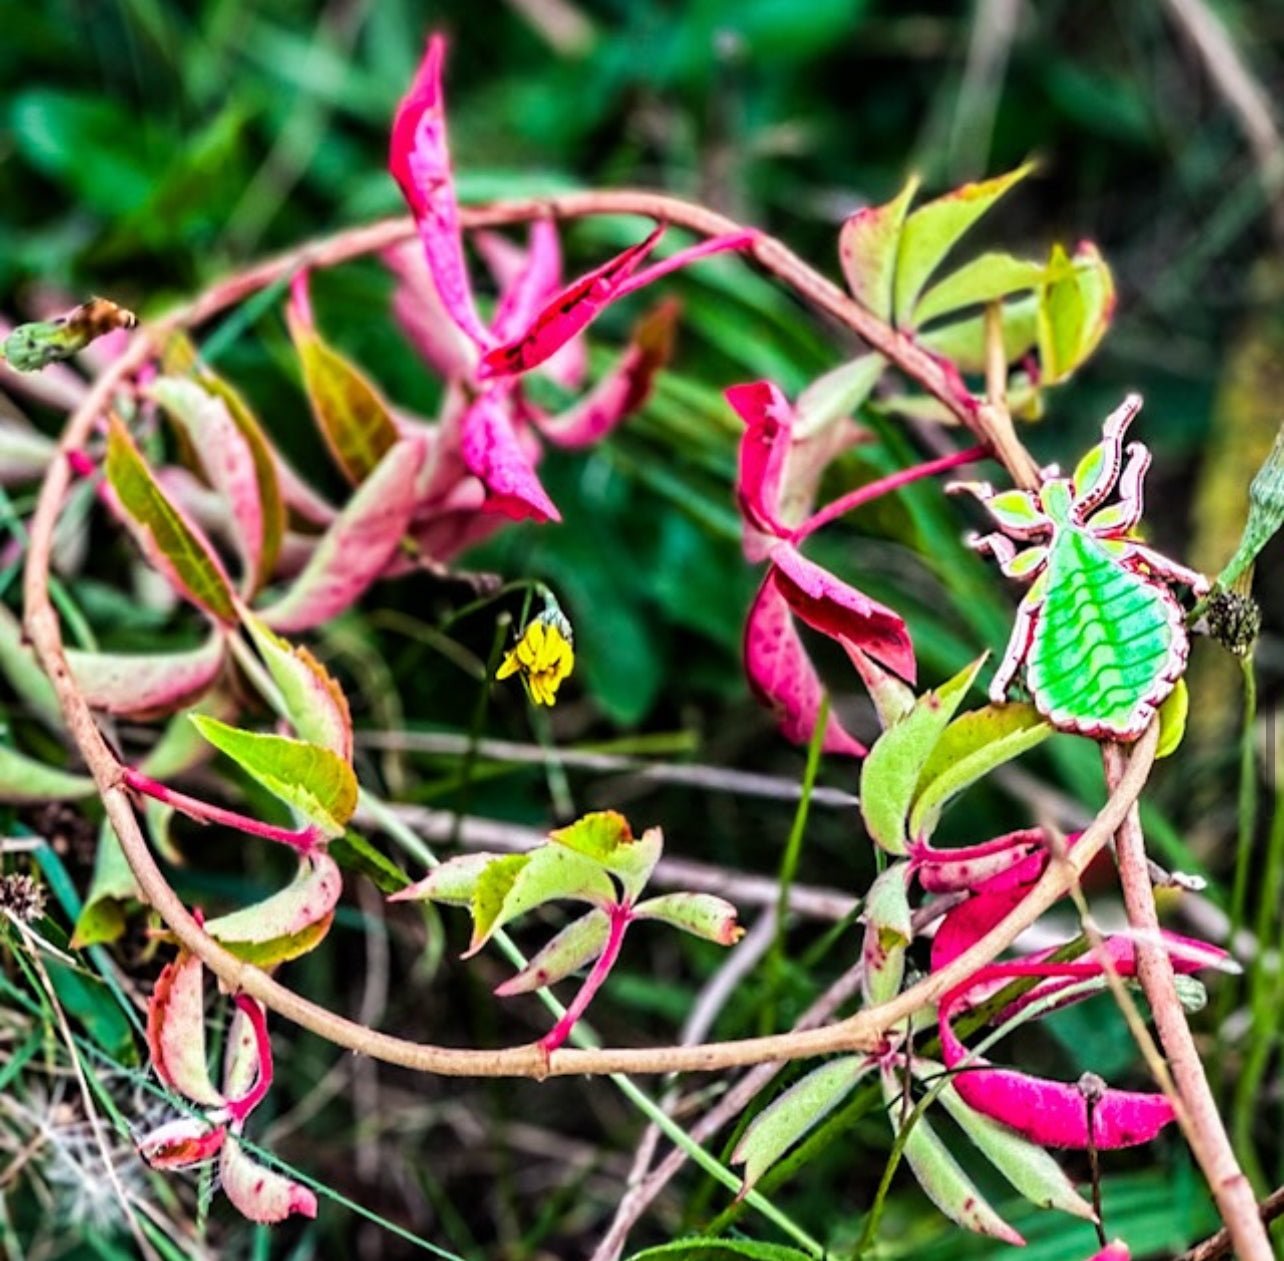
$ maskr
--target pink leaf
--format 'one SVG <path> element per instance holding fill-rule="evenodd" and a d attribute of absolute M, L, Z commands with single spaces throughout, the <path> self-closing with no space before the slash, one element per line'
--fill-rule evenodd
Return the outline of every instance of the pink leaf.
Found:
<path fill-rule="evenodd" d="M 465 261 L 447 139 L 441 76 L 446 43 L 441 35 L 432 36 L 410 89 L 399 104 L 392 130 L 389 167 L 416 219 L 432 278 L 442 302 L 454 322 L 480 347 L 492 346 L 494 340 L 483 326 L 475 309 Z"/>
<path fill-rule="evenodd" d="M 908 631 L 899 615 L 843 582 L 823 568 L 808 560 L 794 546 L 782 542 L 772 549 L 770 556 L 777 585 L 793 612 L 807 624 L 847 646 L 858 648 L 906 680 L 913 683 L 916 673 L 916 663 Z"/>
<path fill-rule="evenodd" d="M 1036 853 L 1044 851 L 1043 829 L 1036 828 L 1016 831 L 978 845 L 939 850 L 926 841 L 911 841 L 909 851 L 913 866 L 921 886 L 925 891 L 936 893 L 974 890 L 982 883 L 1006 874 Z"/>
<path fill-rule="evenodd" d="M 69 650 L 66 655 L 71 672 L 82 694 L 91 707 L 116 715 L 145 718 L 171 713 L 193 702 L 211 687 L 221 671 L 225 654 L 225 636 L 216 629 L 204 644 L 193 650 L 171 653 L 94 653 Z"/>
<path fill-rule="evenodd" d="M 1121 1240 L 1115 1240 L 1093 1255 L 1088 1261 L 1130 1261 L 1130 1251 L 1127 1245 Z"/>
<path fill-rule="evenodd" d="M 460 450 L 467 469 L 480 479 L 486 488 L 485 509 L 519 520 L 530 518 L 540 522 L 561 521 L 561 516 L 537 478 L 531 460 L 522 448 L 511 419 L 509 393 L 503 389 L 484 392 L 468 409 L 461 422 Z"/>
<path fill-rule="evenodd" d="M 587 396 L 557 417 L 536 417 L 539 430 L 552 442 L 564 448 L 576 449 L 592 445 L 607 436 L 620 421 L 639 408 L 650 394 L 654 379 L 671 354 L 674 328 L 679 308 L 675 301 L 666 301 L 654 308 L 635 328 L 631 343 L 610 371 Z"/>
<path fill-rule="evenodd" d="M 379 576 L 395 554 L 411 518 L 418 475 L 425 457 L 425 445 L 421 439 L 403 439 L 388 451 L 324 535 L 301 574 L 281 599 L 261 612 L 262 620 L 274 630 L 287 633 L 309 629 L 337 615 L 356 601 Z"/>
<path fill-rule="evenodd" d="M 222 1125 L 214 1125 L 200 1117 L 185 1116 L 171 1121 L 146 1134 L 138 1143 L 139 1155 L 154 1169 L 174 1169 L 183 1168 L 212 1159 L 222 1149 L 227 1129 Z"/>
<path fill-rule="evenodd" d="M 274 1079 L 274 1066 L 264 1007 L 256 1000 L 244 994 L 237 994 L 234 999 L 237 1010 L 228 1030 L 228 1044 L 225 1060 L 224 1089 L 228 1097 L 228 1107 L 235 1125 L 240 1126 L 265 1097 Z"/>
<path fill-rule="evenodd" d="M 206 1058 L 203 966 L 199 958 L 182 950 L 177 958 L 163 969 L 156 982 L 148 1005 L 147 1038 L 153 1066 L 162 1082 L 194 1102 L 211 1107 L 222 1106 L 223 1099 L 210 1080 Z"/>
<path fill-rule="evenodd" d="M 316 1197 L 310 1190 L 285 1176 L 260 1164 L 245 1153 L 236 1139 L 229 1135 L 223 1148 L 220 1170 L 222 1188 L 230 1201 L 244 1216 L 253 1221 L 266 1224 L 277 1223 L 296 1213 L 307 1218 L 315 1218 L 317 1210 Z"/>
<path fill-rule="evenodd" d="M 655 246 L 665 228 L 661 224 L 646 238 L 577 280 L 557 294 L 534 316 L 525 332 L 488 351 L 483 358 L 479 373 L 482 378 L 523 373 L 543 362 L 585 328 L 617 297 L 629 278 Z"/>
<path fill-rule="evenodd" d="M 813 734 L 823 695 L 822 685 L 798 634 L 788 605 L 775 583 L 773 575 L 769 573 L 750 609 L 745 633 L 744 656 L 750 686 L 759 700 L 773 711 L 783 735 L 797 744 L 807 744 Z M 823 745 L 825 752 L 860 757 L 866 749 L 849 734 L 831 713 Z"/>
<path fill-rule="evenodd" d="M 628 278 L 616 293 L 617 298 L 625 296 L 651 284 L 663 277 L 706 257 L 748 247 L 760 239 L 760 233 L 753 229 L 747 229 L 706 239 L 676 252 Z"/>
<path fill-rule="evenodd" d="M 381 256 L 383 262 L 398 280 L 391 300 L 394 317 L 411 342 L 429 364 L 444 380 L 470 379 L 480 358 L 475 342 L 463 333 L 442 300 L 426 263 L 422 248 L 414 242 L 404 242 L 385 251 Z"/>
<path fill-rule="evenodd" d="M 489 246 L 483 246 L 479 238 L 479 248 L 493 250 L 487 258 L 500 281 L 500 297 L 492 322 L 493 335 L 502 343 L 519 336 L 527 329 L 548 298 L 559 289 L 562 265 L 557 227 L 552 220 L 538 219 L 530 225 L 528 250 L 518 256 L 516 267 L 504 275 L 506 261 L 494 255 L 493 242 L 508 243 L 502 238 L 488 236 Z"/>
<path fill-rule="evenodd" d="M 780 522 L 777 515 L 782 481 L 794 417 L 791 405 L 777 386 L 767 380 L 730 387 L 725 393 L 726 399 L 746 423 L 746 430 L 740 442 L 737 496 L 741 511 L 749 524 L 767 534 L 779 538 L 788 535 L 788 528 Z M 752 555 L 750 559 L 761 559 L 761 555 Z"/>

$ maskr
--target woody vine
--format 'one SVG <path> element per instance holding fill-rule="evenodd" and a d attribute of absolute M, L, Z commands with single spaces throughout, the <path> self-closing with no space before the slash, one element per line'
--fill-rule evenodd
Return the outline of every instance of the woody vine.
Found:
<path fill-rule="evenodd" d="M 1107 333 L 1115 299 L 1108 266 L 1091 245 L 1036 261 L 989 254 L 948 272 L 945 260 L 969 226 L 1025 176 L 1026 169 L 919 204 L 914 182 L 890 203 L 854 214 L 839 241 L 847 293 L 765 234 L 663 194 L 615 190 L 466 208 L 455 201 L 442 93 L 444 43 L 435 37 L 394 121 L 390 164 L 412 216 L 340 233 L 230 277 L 179 310 L 111 331 L 115 355 L 79 399 L 45 468 L 26 550 L 23 626 L 139 888 L 178 948 L 151 999 L 149 1041 L 155 1071 L 191 1111 L 141 1140 L 151 1162 L 173 1168 L 219 1158 L 227 1196 L 255 1221 L 317 1212 L 311 1192 L 246 1156 L 238 1141 L 273 1076 L 268 1014 L 296 1022 L 337 1045 L 427 1073 L 497 1077 L 700 1072 L 834 1055 L 757 1116 L 736 1149 L 746 1188 L 870 1074 L 880 1079 L 903 1157 L 937 1205 L 961 1225 L 1015 1243 L 1021 1239 L 981 1198 L 922 1114 L 939 1100 L 1021 1194 L 1066 1213 L 1095 1216 L 1045 1149 L 1100 1149 L 1149 1141 L 1170 1121 L 1180 1123 L 1240 1256 L 1265 1261 L 1272 1246 L 1216 1108 L 1182 1005 L 1196 972 L 1230 966 L 1222 950 L 1160 931 L 1137 805 L 1155 757 L 1179 741 L 1187 640 L 1209 595 L 1225 604 L 1223 587 L 1140 544 L 1145 447 L 1123 445 L 1140 400 L 1127 400 L 1070 476 L 1038 468 L 1017 436 L 1016 421 L 1041 411 Z M 552 1029 L 534 1044 L 498 1050 L 449 1048 L 392 1037 L 315 1005 L 275 976 L 325 935 L 351 863 L 351 832 L 396 826 L 387 805 L 357 784 L 343 692 L 297 637 L 351 606 L 377 579 L 440 571 L 506 520 L 560 520 L 536 470 L 542 444 L 578 449 L 603 440 L 644 401 L 665 360 L 676 312 L 664 302 L 651 309 L 608 373 L 585 390 L 584 334 L 604 307 L 715 254 L 737 254 L 856 335 L 867 349 L 793 401 L 765 380 L 730 386 L 726 401 L 743 423 L 736 491 L 748 558 L 765 576 L 746 621 L 747 680 L 789 739 L 859 765 L 863 819 L 890 862 L 865 899 L 861 1009 L 817 1027 L 732 1042 L 622 1049 L 564 1045 L 634 935 L 670 928 L 733 947 L 741 934 L 733 905 L 704 893 L 645 890 L 666 839 L 605 811 L 560 828 L 531 854 L 454 857 L 390 896 L 466 907 L 474 922 L 471 954 L 535 907 L 566 900 L 575 916 L 497 992 L 504 998 L 583 977 Z M 992 484 L 964 482 L 1000 527 L 977 541 L 1011 577 L 1032 581 L 987 706 L 966 708 L 982 662 L 917 695 L 915 652 L 902 618 L 805 555 L 805 540 L 846 512 L 915 481 L 988 464 Z M 75 482 L 85 482 L 146 558 L 210 624 L 204 648 L 142 670 L 67 650 L 51 587 L 50 558 L 59 515 Z M 353 495 L 339 510 L 324 503 L 281 460 L 244 397 L 203 363 L 195 336 L 211 319 L 260 294 L 280 294 L 317 424 Z M 1085 1090 L 992 1066 L 956 1030 L 1008 1026 L 1111 985 L 1127 1010 L 1135 977 L 1155 1018 L 1154 1091 Z M 1088 827 L 1070 838 L 1033 826 L 960 849 L 931 843 L 941 812 L 981 777 L 1057 731 L 1100 741 L 1109 797 Z M 432 424 L 399 415 L 365 376 L 326 343 L 309 303 L 309 275 L 375 253 L 399 279 L 394 308 L 410 339 L 447 384 L 442 413 Z M 182 717 L 290 809 L 294 826 L 269 824 L 173 785 L 189 767 L 133 764 L 105 737 L 100 716 L 188 712 L 235 669 L 281 723 L 275 732 L 246 729 L 236 708 Z M 207 921 L 180 901 L 157 862 L 139 812 L 147 802 L 298 854 L 296 879 L 268 902 Z M 887 409 L 942 428 L 945 453 L 817 506 L 821 474 L 861 436 L 850 417 L 888 379 Z M 1092 931 L 1063 951 L 999 960 L 1021 932 L 1078 887 L 1085 867 L 1113 841 L 1132 932 L 1103 939 Z M 520 679 L 534 705 L 552 705 L 573 668 L 575 615 L 543 587 L 497 674 Z M 835 641 L 869 689 L 884 730 L 869 751 L 831 714 L 798 624 Z M 629 214 L 657 226 L 620 254 L 564 284 L 557 231 L 566 219 Z M 99 303 L 5 343 L 13 366 L 40 371 L 126 318 Z M 152 455 L 158 417 L 166 417 L 234 527 L 214 544 L 198 502 Z M 205 969 L 235 998 L 221 1085 L 209 1076 L 204 1035 Z M 915 885 L 939 919 L 927 975 L 906 985 Z M 1253 551 L 1277 525 L 1281 499 L 1269 468 L 1256 484 Z M 500 297 L 484 315 L 471 285 L 466 238 L 492 271 Z M 543 412 L 525 386 L 532 373 L 545 373 L 571 399 L 558 414 Z M 941 1063 L 915 1050 L 910 1028 L 934 1007 Z M 697 241 L 655 261 L 672 230 Z M 498 230 L 526 225 L 524 245 Z M 1103 1237 L 1101 1257 L 1127 1255 Z"/>

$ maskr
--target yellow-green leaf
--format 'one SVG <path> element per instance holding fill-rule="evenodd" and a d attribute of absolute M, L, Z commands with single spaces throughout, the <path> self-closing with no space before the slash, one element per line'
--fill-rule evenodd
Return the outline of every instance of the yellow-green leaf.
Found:
<path fill-rule="evenodd" d="M 228 576 L 212 550 L 160 488 L 123 423 L 114 415 L 109 422 L 106 467 L 107 479 L 144 554 L 187 598 L 218 620 L 234 624 L 237 616 L 235 602 Z"/>
<path fill-rule="evenodd" d="M 961 715 L 946 727 L 920 775 L 911 808 L 909 822 L 910 835 L 916 839 L 925 839 L 934 831 L 945 805 L 954 797 L 994 768 L 1036 746 L 1053 734 L 1053 728 L 1030 704 L 1006 703 L 1002 705 L 988 705 Z"/>
<path fill-rule="evenodd" d="M 914 175 L 894 199 L 882 206 L 861 208 L 848 218 L 840 231 L 839 246 L 841 265 L 850 290 L 857 301 L 885 322 L 891 320 L 893 291 L 902 228 L 908 208 L 919 186 L 919 179 Z"/>
<path fill-rule="evenodd" d="M 994 205 L 1001 196 L 1034 168 L 1028 163 L 1015 170 L 990 180 L 967 184 L 919 208 L 908 217 L 901 232 L 896 265 L 894 309 L 896 324 L 905 325 L 910 319 L 919 296 L 929 278 L 952 248 L 973 224 Z"/>
<path fill-rule="evenodd" d="M 922 771 L 942 734 L 985 661 L 983 656 L 938 688 L 920 697 L 909 714 L 888 728 L 875 743 L 861 769 L 860 808 L 871 838 L 888 852 L 899 855 L 906 851 L 906 819 Z"/>
<path fill-rule="evenodd" d="M 914 310 L 915 325 L 920 326 L 935 318 L 963 308 L 989 303 L 1016 293 L 1033 290 L 1042 283 L 1046 274 L 1046 267 L 1038 262 L 1017 258 L 1006 252 L 988 252 L 972 260 L 937 283 L 922 296 Z"/>
<path fill-rule="evenodd" d="M 1189 692 L 1184 679 L 1179 679 L 1174 688 L 1159 710 L 1160 732 L 1155 758 L 1165 758 L 1174 752 L 1184 738 L 1189 710 Z"/>
<path fill-rule="evenodd" d="M 386 452 L 397 442 L 399 435 L 388 408 L 373 384 L 347 359 L 328 345 L 314 327 L 302 320 L 292 305 L 288 310 L 288 322 L 300 359 L 305 385 L 316 422 L 337 464 L 351 484 L 358 485 L 372 472 Z"/>
<path fill-rule="evenodd" d="M 275 634 L 257 617 L 247 614 L 245 623 L 281 695 L 290 723 L 301 738 L 332 750 L 350 763 L 352 756 L 352 726 L 348 702 L 338 683 L 306 647 L 292 644 Z"/>
<path fill-rule="evenodd" d="M 1085 244 L 1070 258 L 1060 246 L 1054 247 L 1048 266 L 1048 282 L 1041 288 L 1038 310 L 1038 340 L 1042 381 L 1053 385 L 1071 375 L 1092 353 L 1108 328 L 1115 305 L 1115 289 L 1110 269 L 1092 244 Z"/>
<path fill-rule="evenodd" d="M 262 785 L 332 837 L 342 835 L 344 826 L 355 810 L 358 794 L 358 785 L 351 766 L 334 751 L 315 744 L 278 735 L 245 731 L 204 715 L 192 714 L 191 720 L 209 742 L 232 759 Z"/>

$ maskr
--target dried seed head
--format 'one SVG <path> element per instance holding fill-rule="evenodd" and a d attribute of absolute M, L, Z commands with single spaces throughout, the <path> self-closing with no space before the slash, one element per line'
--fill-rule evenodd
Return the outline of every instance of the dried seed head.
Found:
<path fill-rule="evenodd" d="M 1209 635 L 1236 656 L 1245 656 L 1250 652 L 1260 632 L 1262 616 L 1260 607 L 1252 597 L 1243 593 L 1219 587 L 1209 596 L 1205 612 Z"/>
<path fill-rule="evenodd" d="M 23 873 L 0 875 L 0 912 L 5 912 L 24 923 L 31 923 L 43 917 L 45 909 L 46 894 L 43 886 L 37 882 L 33 876 Z"/>

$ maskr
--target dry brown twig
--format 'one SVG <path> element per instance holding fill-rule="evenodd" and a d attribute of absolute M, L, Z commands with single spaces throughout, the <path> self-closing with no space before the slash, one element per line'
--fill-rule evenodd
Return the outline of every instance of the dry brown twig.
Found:
<path fill-rule="evenodd" d="M 548 1075 L 706 1071 L 878 1047 L 889 1028 L 950 990 L 996 956 L 1067 891 L 1116 830 L 1122 828 L 1148 777 L 1158 737 L 1155 723 L 1127 754 L 1113 754 L 1110 796 L 1066 862 L 1053 865 L 1008 917 L 949 965 L 886 1002 L 833 1024 L 771 1036 L 683 1047 L 560 1049 L 547 1058 L 536 1044 L 499 1050 L 464 1050 L 418 1043 L 380 1033 L 317 1005 L 221 948 L 192 918 L 153 860 L 123 783 L 123 770 L 72 678 L 47 586 L 53 531 L 71 476 L 66 459 L 54 459 L 44 479 L 31 525 L 24 580 L 25 628 L 56 693 L 70 732 L 92 776 L 142 892 L 182 945 L 198 955 L 230 991 L 245 991 L 276 1012 L 342 1047 L 417 1070 L 447 1075 L 544 1077 Z M 1037 484 L 1038 468 L 1018 440 L 992 387 L 988 406 L 961 391 L 941 363 L 905 334 L 881 322 L 779 242 L 760 234 L 744 252 L 814 306 L 852 331 L 943 404 L 953 417 L 987 443 L 1018 487 Z M 302 266 L 321 268 L 385 248 L 414 234 L 411 220 L 397 219 L 343 232 L 227 278 L 192 303 L 136 334 L 124 354 L 97 380 L 68 420 L 60 442 L 61 455 L 81 448 L 123 384 L 151 357 L 161 338 L 176 328 L 192 328 L 265 286 L 287 277 Z M 1188 1139 L 1214 1190 L 1238 1252 L 1249 1261 L 1269 1261 L 1270 1245 L 1250 1192 L 1245 1207 L 1242 1180 L 1229 1147 L 1197 1056 L 1189 1063 L 1180 1045 L 1191 1038 L 1169 974 L 1153 962 L 1141 975 L 1168 1055 L 1182 1062 L 1174 1071 L 1189 1118 Z M 739 231 L 739 225 L 709 210 L 660 194 L 623 190 L 571 194 L 561 198 L 507 202 L 464 211 L 465 227 L 509 225 L 543 217 L 568 218 L 608 214 L 642 215 L 710 236 Z M 1144 931 L 1155 916 L 1139 827 L 1133 837 L 1121 831 L 1120 870 L 1140 862 L 1142 884 L 1131 870 L 1133 926 Z"/>

